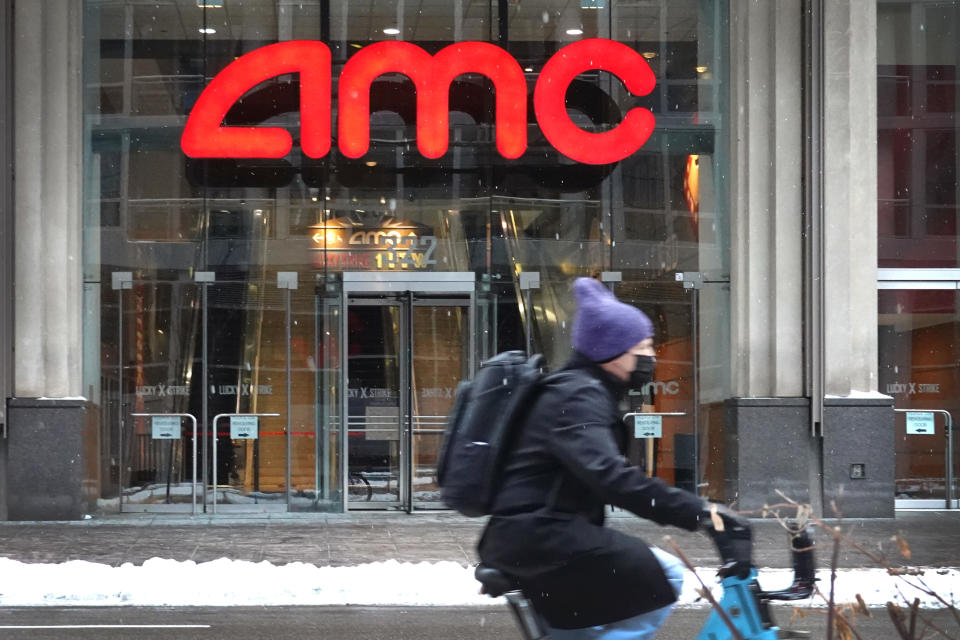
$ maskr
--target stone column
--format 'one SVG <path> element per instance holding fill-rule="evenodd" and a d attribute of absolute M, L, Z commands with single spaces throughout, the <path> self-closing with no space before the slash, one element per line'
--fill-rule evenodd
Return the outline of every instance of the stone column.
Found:
<path fill-rule="evenodd" d="M 14 3 L 15 90 L 14 158 L 15 166 L 15 330 L 14 393 L 17 398 L 11 402 L 9 460 L 34 461 L 29 467 L 10 464 L 8 476 L 9 518 L 75 519 L 88 511 L 91 485 L 74 471 L 86 467 L 83 448 L 85 406 L 80 397 L 82 382 L 82 206 L 81 182 L 82 164 L 82 3 L 53 0 L 36 0 Z"/>
<path fill-rule="evenodd" d="M 13 235 L 13 194 L 12 169 L 13 165 L 12 120 L 13 113 L 12 66 L 13 62 L 12 31 L 12 0 L 0 0 L 0 300 L 9 301 L 14 297 L 13 274 L 13 253 L 15 245 Z M 6 405 L 7 398 L 12 394 L 13 374 L 12 357 L 13 351 L 13 306 L 8 303 L 0 306 L 0 430 L 5 434 L 9 421 Z M 6 486 L 7 468 L 7 441 L 0 434 L 0 521 L 7 518 Z"/>
<path fill-rule="evenodd" d="M 876 3 L 851 0 L 824 0 L 824 154 L 824 198 L 823 221 L 825 322 L 824 347 L 823 482 L 824 515 L 831 515 L 834 503 L 846 517 L 892 517 L 894 513 L 894 416 L 891 398 L 878 393 L 877 274 L 877 34 Z M 851 465 L 864 464 L 865 478 L 853 477 Z"/>
<path fill-rule="evenodd" d="M 823 104 L 813 116 L 822 122 L 823 149 L 824 351 L 825 404 L 822 439 L 810 435 L 810 389 L 805 389 L 804 366 L 811 366 L 811 352 L 804 350 L 804 183 L 809 176 L 804 174 L 804 20 L 808 2 L 794 1 L 735 0 L 731 3 L 732 233 L 731 250 L 732 344 L 731 373 L 733 396 L 727 403 L 725 448 L 727 497 L 746 509 L 781 500 L 772 490 L 779 488 L 797 500 L 813 502 L 827 516 L 834 500 L 846 516 L 886 516 L 893 511 L 893 440 L 889 399 L 877 394 L 876 187 L 876 3 L 847 0 L 823 0 L 823 76 Z M 866 464 L 866 478 L 850 478 L 852 464 Z"/>
<path fill-rule="evenodd" d="M 16 256 L 16 325 L 15 394 L 20 397 L 73 397 L 81 394 L 82 301 L 81 207 L 82 137 L 81 64 L 82 8 L 80 3 L 63 3 L 56 0 L 39 0 L 15 3 L 15 68 Z"/>
<path fill-rule="evenodd" d="M 779 490 L 800 501 L 811 501 L 809 467 L 819 465 L 809 434 L 809 400 L 804 397 L 803 304 L 804 245 L 803 240 L 803 3 L 799 0 L 734 0 L 730 5 L 731 36 L 730 84 L 731 106 L 731 365 L 732 398 L 726 402 L 724 450 L 727 500 L 746 510 L 782 500 L 774 491 Z"/>
<path fill-rule="evenodd" d="M 802 194 L 802 13 L 800 0 L 768 1 L 744 0 L 731 3 L 731 170 L 733 174 L 731 193 L 732 340 L 735 346 L 731 367 L 733 396 L 742 397 L 803 396 L 802 345 L 803 289 Z"/>
<path fill-rule="evenodd" d="M 846 397 L 853 392 L 876 392 L 878 387 L 877 286 L 877 172 L 876 3 L 851 0 L 826 0 L 824 4 L 824 212 L 825 296 L 827 312 L 825 327 L 825 394 Z"/>

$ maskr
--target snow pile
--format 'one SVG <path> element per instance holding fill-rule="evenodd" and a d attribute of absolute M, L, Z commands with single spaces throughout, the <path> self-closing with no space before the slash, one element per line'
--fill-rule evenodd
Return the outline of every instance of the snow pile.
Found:
<path fill-rule="evenodd" d="M 31 564 L 0 558 L 0 606 L 236 606 L 259 605 L 360 605 L 469 606 L 502 605 L 504 601 L 479 595 L 472 568 L 452 562 L 422 563 L 402 563 L 395 560 L 344 567 L 319 567 L 301 562 L 282 565 L 223 559 L 202 563 L 152 558 L 140 566 L 127 563 L 118 567 L 75 560 L 60 564 Z M 935 599 L 911 588 L 903 581 L 879 569 L 839 570 L 836 602 L 852 602 L 859 593 L 868 605 L 879 606 L 898 598 L 898 588 L 907 598 L 920 597 L 923 607 L 935 608 L 943 605 Z M 929 587 L 954 604 L 960 596 L 960 571 L 953 569 L 928 569 L 922 579 Z M 761 585 L 767 589 L 781 589 L 792 581 L 789 569 L 763 569 L 760 574 Z M 679 606 L 709 606 L 696 594 L 697 581 L 688 574 Z M 817 573 L 824 593 L 829 591 L 829 571 Z M 798 602 L 800 606 L 824 606 L 821 598 Z M 698 572 L 709 585 L 715 570 L 705 569 Z M 713 591 L 719 597 L 719 585 Z"/>
<path fill-rule="evenodd" d="M 453 562 L 423 563 L 400 563 L 395 560 L 347 567 L 320 567 L 303 563 L 281 565 L 222 559 L 203 563 L 152 558 L 139 567 L 128 562 L 118 567 L 82 561 L 72 561 L 59 564 L 28 564 L 0 558 L 0 606 L 29 606 L 52 605 L 95 606 L 136 605 L 143 606 L 334 605 L 483 605 L 497 602 L 478 593 L 479 585 L 473 578 L 473 569 Z"/>

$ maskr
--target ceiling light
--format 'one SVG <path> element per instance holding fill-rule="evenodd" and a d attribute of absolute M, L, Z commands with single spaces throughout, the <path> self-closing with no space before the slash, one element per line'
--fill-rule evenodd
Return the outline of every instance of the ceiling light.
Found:
<path fill-rule="evenodd" d="M 351 43 L 350 46 L 357 49 L 363 48 L 361 47 L 364 46 L 358 43 Z"/>
<path fill-rule="evenodd" d="M 566 30 L 566 34 L 569 35 L 574 36 L 578 36 L 583 34 L 583 30 L 578 28 L 574 28 Z"/>
<path fill-rule="evenodd" d="M 387 35 L 398 35 L 400 32 L 399 28 L 393 27 L 383 28 L 383 33 Z"/>
<path fill-rule="evenodd" d="M 524 71 L 529 73 L 533 72 L 533 68 L 531 67 L 526 67 L 525 66 Z"/>
<path fill-rule="evenodd" d="M 367 167 L 375 167 L 377 164 L 377 162 L 375 161 L 369 161 L 365 162 L 365 164 Z"/>
<path fill-rule="evenodd" d="M 214 34 L 216 33 L 216 29 L 207 27 L 208 28 L 202 28 L 198 29 L 199 33 L 204 34 Z"/>
<path fill-rule="evenodd" d="M 655 58 L 658 54 L 656 52 L 648 51 L 647 52 L 643 52 L 641 53 L 642 57 L 643 57 L 648 60 Z"/>
<path fill-rule="evenodd" d="M 708 66 L 696 66 L 695 69 L 697 73 L 704 73 L 708 70 Z"/>

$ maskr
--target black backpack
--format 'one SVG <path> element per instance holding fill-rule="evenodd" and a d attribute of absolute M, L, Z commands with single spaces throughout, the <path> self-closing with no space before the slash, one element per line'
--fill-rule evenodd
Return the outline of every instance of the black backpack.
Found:
<path fill-rule="evenodd" d="M 489 514 L 496 494 L 502 461 L 517 430 L 521 426 L 544 375 L 544 358 L 541 354 L 529 357 L 522 351 L 506 351 L 483 363 L 473 380 L 462 382 L 457 389 L 455 402 L 446 426 L 438 463 L 437 474 L 443 502 L 463 515 L 474 517 Z"/>

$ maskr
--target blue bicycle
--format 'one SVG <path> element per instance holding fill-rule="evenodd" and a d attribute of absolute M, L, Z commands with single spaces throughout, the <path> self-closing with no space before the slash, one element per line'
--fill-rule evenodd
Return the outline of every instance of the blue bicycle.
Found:
<path fill-rule="evenodd" d="M 778 640 L 809 637 L 809 633 L 781 629 L 774 623 L 769 606 L 770 601 L 793 601 L 807 598 L 814 592 L 815 570 L 812 538 L 805 528 L 791 536 L 792 561 L 794 573 L 792 585 L 782 591 L 763 591 L 758 582 L 756 569 L 751 567 L 745 577 L 740 577 L 744 572 L 742 566 L 726 558 L 718 574 L 721 580 L 722 596 L 717 603 L 723 614 L 714 607 L 696 640 L 733 640 L 735 636 L 729 626 L 735 627 L 744 640 Z M 494 597 L 505 596 L 525 640 L 547 640 L 549 636 L 545 632 L 530 602 L 511 577 L 495 569 L 481 564 L 476 568 L 475 576 L 482 586 L 483 593 Z M 714 540 L 722 551 L 730 546 L 713 534 Z"/>

